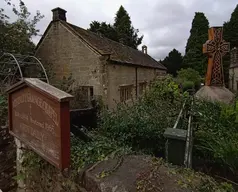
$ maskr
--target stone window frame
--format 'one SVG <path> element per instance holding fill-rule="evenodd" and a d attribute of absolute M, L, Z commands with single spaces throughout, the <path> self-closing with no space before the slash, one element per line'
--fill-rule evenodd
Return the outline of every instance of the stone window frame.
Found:
<path fill-rule="evenodd" d="M 87 95 L 88 101 L 92 100 L 94 96 L 94 93 L 93 86 L 80 86 L 82 90 L 83 90 L 87 91 Z"/>
<path fill-rule="evenodd" d="M 140 82 L 138 87 L 139 89 L 139 96 L 146 92 L 147 86 L 147 82 L 145 81 L 141 82 Z"/>
<path fill-rule="evenodd" d="M 94 97 L 94 87 L 89 85 L 76 85 L 78 86 L 73 88 L 73 92 L 72 92 L 74 95 L 75 96 L 71 103 L 72 105 L 72 107 L 76 105 L 77 107 L 77 105 L 82 106 L 79 108 L 87 108 L 91 107 L 91 102 Z"/>
<path fill-rule="evenodd" d="M 125 102 L 133 99 L 133 93 L 134 85 L 132 84 L 128 85 L 123 85 L 119 86 L 120 100 L 120 102 Z"/>

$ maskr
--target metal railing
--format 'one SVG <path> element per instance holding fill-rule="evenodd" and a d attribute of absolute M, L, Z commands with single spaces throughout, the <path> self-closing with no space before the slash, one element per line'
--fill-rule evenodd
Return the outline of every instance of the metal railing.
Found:
<path fill-rule="evenodd" d="M 174 136 L 172 137 L 167 135 L 167 138 L 165 146 L 165 153 L 167 161 L 170 161 L 169 156 L 169 139 L 171 143 L 172 142 L 178 142 L 176 141 L 184 142 L 183 149 L 185 150 L 180 151 L 180 155 L 184 156 L 182 164 L 187 168 L 191 168 L 192 166 L 192 158 L 193 138 L 193 125 L 192 127 L 193 116 L 191 112 L 191 110 L 193 103 L 193 99 L 187 99 L 183 104 L 175 123 L 172 129 L 169 128 L 167 129 L 167 133 L 171 134 Z M 174 152 L 170 147 L 170 154 Z M 178 129 L 176 130 L 172 131 L 174 130 L 173 129 Z M 171 160 L 174 161 L 174 160 L 175 159 Z"/>
<path fill-rule="evenodd" d="M 191 109 L 193 105 L 193 101 L 192 101 L 190 106 L 190 110 L 188 120 L 187 134 L 186 139 L 186 145 L 185 150 L 184 163 L 185 167 L 190 168 L 192 167 L 192 156 L 193 140 L 193 130 L 192 121 L 193 117 L 191 111 Z"/>

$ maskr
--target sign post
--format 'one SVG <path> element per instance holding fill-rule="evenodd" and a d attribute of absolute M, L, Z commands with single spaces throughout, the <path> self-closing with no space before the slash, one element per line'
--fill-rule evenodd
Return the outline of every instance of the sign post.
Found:
<path fill-rule="evenodd" d="M 43 158 L 56 167 L 61 170 L 69 168 L 70 164 L 70 120 L 69 101 L 74 97 L 38 79 L 32 78 L 25 78 L 25 79 L 9 88 L 8 91 L 9 125 L 10 133 Z"/>

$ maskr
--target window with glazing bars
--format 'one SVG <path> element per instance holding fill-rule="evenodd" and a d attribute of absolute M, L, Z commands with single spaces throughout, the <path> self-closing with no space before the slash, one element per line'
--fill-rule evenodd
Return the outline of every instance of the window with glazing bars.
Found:
<path fill-rule="evenodd" d="M 133 85 L 128 85 L 126 86 L 120 86 L 120 101 L 122 102 L 132 99 L 132 97 Z"/>

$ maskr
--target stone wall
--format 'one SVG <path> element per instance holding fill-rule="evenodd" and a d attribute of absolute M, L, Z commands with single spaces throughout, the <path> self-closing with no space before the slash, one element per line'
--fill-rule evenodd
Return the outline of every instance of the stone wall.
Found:
<path fill-rule="evenodd" d="M 75 81 L 76 86 L 93 86 L 93 93 L 94 97 L 101 98 L 105 105 L 106 105 L 110 108 L 114 108 L 116 106 L 116 102 L 120 102 L 119 86 L 128 84 L 136 87 L 136 77 L 137 79 L 137 84 L 145 81 L 148 83 L 161 73 L 166 72 L 163 70 L 156 70 L 153 68 L 146 68 L 115 64 L 108 62 L 109 55 L 100 55 L 91 48 L 82 40 L 71 31 L 63 24 L 59 21 L 54 21 L 48 28 L 42 41 L 38 46 L 36 53 L 36 57 L 40 58 L 48 73 L 52 70 L 55 74 L 50 77 L 50 83 L 57 86 L 61 81 L 63 77 L 69 77 L 72 73 L 72 77 Z M 136 69 L 137 71 L 137 78 L 136 75 Z"/>
<path fill-rule="evenodd" d="M 59 21 L 52 23 L 47 32 L 43 40 L 40 44 L 36 52 L 36 56 L 41 59 L 42 63 L 46 68 L 48 73 L 50 70 L 54 72 L 53 76 L 51 76 L 50 81 L 51 84 L 57 85 L 64 76 L 69 77 L 71 73 L 73 79 L 77 82 L 76 84 L 80 86 L 93 86 L 94 90 L 94 95 L 102 95 L 101 77 L 100 64 L 100 55 L 94 51 L 85 43 L 77 36 L 69 30 Z"/>
<path fill-rule="evenodd" d="M 16 149 L 14 144 L 14 140 L 12 136 L 8 133 L 8 127 L 5 126 L 0 128 L 0 188 L 3 192 L 14 191 L 14 190 L 16 186 L 16 180 L 13 179 L 13 178 L 16 174 L 15 166 L 16 164 L 15 159 L 16 161 Z"/>
<path fill-rule="evenodd" d="M 237 48 L 233 48 L 230 53 L 230 61 L 229 78 L 229 88 L 234 91 L 237 91 L 238 89 L 238 50 Z"/>
<path fill-rule="evenodd" d="M 238 67 L 233 67 L 229 69 L 229 88 L 233 91 L 238 91 Z"/>
<path fill-rule="evenodd" d="M 149 85 L 150 81 L 154 80 L 157 76 L 166 73 L 166 72 L 167 71 L 150 68 L 142 68 L 138 67 L 138 68 L 131 66 L 122 65 L 118 64 L 119 65 L 113 64 L 109 64 L 107 68 L 108 83 L 108 104 L 109 108 L 114 108 L 119 101 L 120 103 L 120 86 L 133 85 L 133 97 L 135 100 L 136 96 L 136 89 L 139 96 L 139 84 L 145 82 Z M 137 84 L 137 89 L 136 86 L 136 82 Z M 137 72 L 137 76 L 136 78 L 136 74 Z"/>

